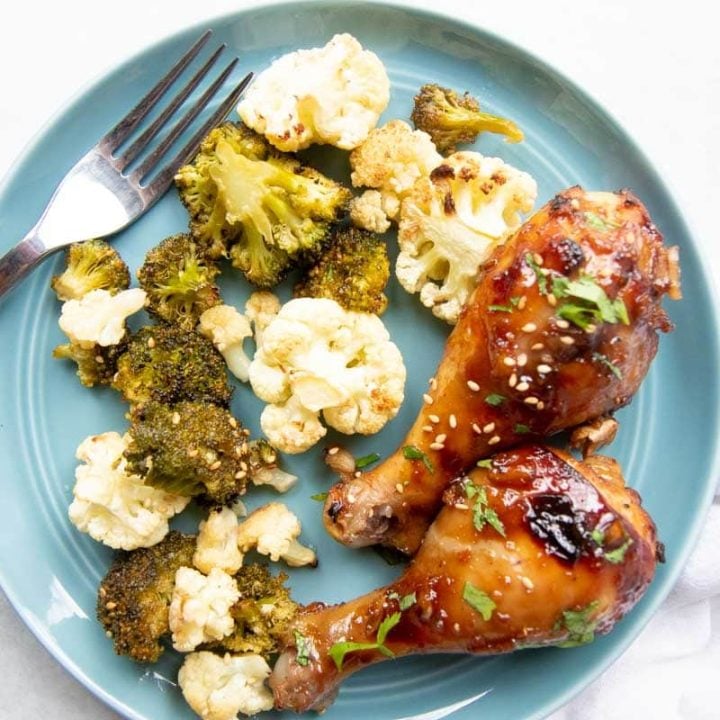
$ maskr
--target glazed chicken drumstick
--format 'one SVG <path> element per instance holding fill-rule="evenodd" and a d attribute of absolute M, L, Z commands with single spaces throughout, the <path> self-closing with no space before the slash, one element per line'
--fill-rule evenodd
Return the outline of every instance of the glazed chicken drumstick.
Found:
<path fill-rule="evenodd" d="M 586 192 L 576 186 L 559 194 L 524 224 L 483 268 L 477 287 L 448 340 L 445 353 L 420 413 L 399 450 L 371 471 L 334 485 L 326 501 L 323 520 L 330 534 L 345 545 L 361 546 L 379 543 L 413 554 L 440 506 L 442 494 L 449 481 L 489 454 L 537 436 L 546 436 L 609 413 L 628 403 L 646 374 L 658 346 L 657 330 L 668 331 L 673 327 L 660 305 L 663 295 L 680 296 L 676 248 L 666 248 L 645 207 L 630 193 Z"/>
<path fill-rule="evenodd" d="M 528 647 L 581 645 L 592 640 L 595 632 L 606 633 L 638 601 L 653 577 L 658 554 L 654 525 L 640 505 L 639 495 L 625 486 L 619 467 L 612 459 L 596 456 L 580 462 L 561 451 L 533 445 L 500 454 L 451 484 L 444 494 L 444 507 L 429 530 L 421 548 L 403 576 L 394 583 L 348 603 L 327 607 L 319 603 L 303 609 L 284 639 L 286 643 L 270 679 L 277 707 L 298 711 L 321 710 L 331 703 L 341 682 L 356 670 L 391 657 L 426 652 L 500 653 Z"/>

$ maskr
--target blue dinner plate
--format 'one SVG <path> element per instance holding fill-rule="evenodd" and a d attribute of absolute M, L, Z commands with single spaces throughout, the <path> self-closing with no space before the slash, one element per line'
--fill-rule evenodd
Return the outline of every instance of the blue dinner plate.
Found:
<path fill-rule="evenodd" d="M 631 188 L 646 204 L 668 243 L 680 245 L 685 298 L 666 306 L 678 329 L 661 339 L 659 355 L 632 405 L 618 414 L 622 429 L 608 452 L 620 460 L 630 484 L 640 491 L 667 548 L 667 559 L 642 602 L 609 635 L 584 648 L 534 650 L 490 658 L 427 656 L 387 662 L 355 675 L 344 686 L 326 719 L 483 718 L 487 720 L 541 718 L 568 700 L 623 652 L 669 591 L 697 538 L 718 472 L 718 337 L 713 298 L 698 250 L 674 202 L 652 166 L 617 124 L 581 90 L 533 56 L 486 32 L 451 19 L 406 8 L 345 2 L 287 4 L 247 10 L 207 23 L 240 59 L 237 75 L 261 70 L 285 51 L 322 45 L 336 32 L 350 32 L 382 58 L 392 81 L 392 100 L 382 119 L 409 118 L 414 92 L 429 80 L 474 93 L 488 110 L 513 118 L 525 130 L 525 142 L 513 146 L 492 135 L 481 138 L 475 150 L 500 157 L 535 176 L 539 187 L 538 207 L 559 190 L 576 183 L 591 189 Z M 170 650 L 156 666 L 142 666 L 117 656 L 95 617 L 95 592 L 113 553 L 73 528 L 66 515 L 72 492 L 76 447 L 86 435 L 125 428 L 124 407 L 113 390 L 82 388 L 70 364 L 52 359 L 51 351 L 63 339 L 57 323 L 59 305 L 47 284 L 63 262 L 58 256 L 39 269 L 0 306 L 1 349 L 0 446 L 2 496 L 5 502 L 0 533 L 0 579 L 5 592 L 31 630 L 72 674 L 120 713 L 138 720 L 175 720 L 194 717 L 174 684 L 180 659 Z M 63 173 L 141 96 L 201 32 L 196 27 L 154 45 L 96 83 L 48 125 L 8 177 L 0 195 L 0 243 L 4 251 L 33 224 Z M 291 585 L 298 601 L 342 601 L 387 582 L 400 572 L 371 550 L 349 550 L 333 542 L 322 529 L 321 505 L 310 498 L 333 482 L 316 449 L 286 463 L 302 479 L 284 499 L 303 521 L 305 541 L 318 548 L 319 568 L 291 570 Z M 399 415 L 377 437 L 341 439 L 354 452 L 388 454 L 398 445 L 419 408 L 421 395 L 441 355 L 448 330 L 393 281 L 389 289 L 390 305 L 384 319 L 409 369 L 406 399 Z M 172 190 L 154 209 L 113 242 L 134 270 L 148 249 L 169 234 L 185 230 L 188 218 Z M 235 390 L 232 410 L 257 434 L 261 405 L 244 385 Z M 322 148 L 308 155 L 318 166 L 339 177 L 348 177 L 347 155 Z M 250 290 L 241 276 L 228 269 L 220 281 L 225 300 L 241 306 Z M 191 508 L 175 525 L 194 531 L 199 515 Z M 252 491 L 246 497 L 250 509 L 268 501 L 271 493 Z"/>

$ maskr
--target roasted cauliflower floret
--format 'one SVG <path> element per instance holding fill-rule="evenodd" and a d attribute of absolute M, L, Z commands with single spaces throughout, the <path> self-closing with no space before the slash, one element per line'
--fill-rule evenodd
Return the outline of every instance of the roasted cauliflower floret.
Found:
<path fill-rule="evenodd" d="M 205 256 L 189 234 L 177 234 L 167 238 L 149 251 L 137 273 L 141 287 L 146 291 L 148 299 L 148 311 L 162 321 L 175 324 L 186 330 L 193 330 L 203 312 L 221 302 L 218 288 L 214 282 L 219 270 L 215 262 Z"/>
<path fill-rule="evenodd" d="M 261 427 L 272 445 L 285 452 L 298 453 L 310 447 L 326 433 L 317 416 L 322 412 L 328 424 L 345 433 L 371 434 L 379 430 L 396 415 L 403 400 L 406 372 L 402 358 L 379 317 L 370 314 L 347 311 L 334 301 L 320 298 L 300 298 L 288 302 L 266 329 L 250 369 L 250 382 L 257 396 L 269 403 L 261 415 Z"/>
<path fill-rule="evenodd" d="M 369 214 L 372 220 L 360 225 L 370 230 L 385 226 L 378 212 L 379 208 L 389 220 L 397 220 L 402 202 L 419 179 L 427 177 L 433 169 L 442 163 L 443 159 L 426 133 L 412 130 L 408 124 L 400 120 L 392 120 L 385 125 L 372 131 L 365 142 L 351 153 L 350 160 L 352 171 L 351 178 L 353 186 L 373 188 L 381 194 L 380 209 L 375 195 L 355 201 L 354 220 L 362 222 L 364 216 Z M 372 205 L 372 211 L 361 209 Z M 362 203 L 360 212 L 358 212 L 358 203 Z"/>
<path fill-rule="evenodd" d="M 515 123 L 508 119 L 493 115 L 482 111 L 477 100 L 467 93 L 461 95 L 450 89 L 434 84 L 427 84 L 422 86 L 414 101 L 414 106 L 411 117 L 415 127 L 428 133 L 440 152 L 447 155 L 455 152 L 457 144 L 473 143 L 481 132 L 488 132 L 504 134 L 509 142 L 519 142 L 524 138 L 523 133 Z"/>
<path fill-rule="evenodd" d="M 400 248 L 396 266 L 396 275 L 401 285 L 410 293 L 420 293 L 420 301 L 440 318 L 454 325 L 475 284 L 478 271 L 497 245 L 504 243 L 523 221 L 522 214 L 532 209 L 537 193 L 536 183 L 531 176 L 508 165 L 498 158 L 486 157 L 474 152 L 459 152 L 449 157 L 425 179 L 419 181 L 403 202 L 398 236 Z"/>
<path fill-rule="evenodd" d="M 60 327 L 73 344 L 83 348 L 116 345 L 122 341 L 127 332 L 126 321 L 128 317 L 143 308 L 146 302 L 146 294 L 142 289 L 134 288 L 113 294 L 107 290 L 101 289 L 89 291 L 78 300 L 69 300 L 63 304 L 59 321 Z"/>
<path fill-rule="evenodd" d="M 236 513 L 229 508 L 224 507 L 216 511 L 211 511 L 207 519 L 200 523 L 196 551 L 193 557 L 193 565 L 206 575 L 214 568 L 220 569 L 232 575 L 238 571 L 242 564 L 243 556 L 238 547 L 237 538 L 238 519 Z"/>
<path fill-rule="evenodd" d="M 195 547 L 195 537 L 171 530 L 161 542 L 151 547 L 118 553 L 99 587 L 97 601 L 97 618 L 114 643 L 115 651 L 120 655 L 126 655 L 138 662 L 156 662 L 164 650 L 160 640 L 169 633 L 169 609 L 177 571 L 180 567 L 190 565 Z"/>
<path fill-rule="evenodd" d="M 273 487 L 278 493 L 285 493 L 297 483 L 298 477 L 281 469 L 279 465 L 277 452 L 265 439 L 251 441 L 248 445 L 249 452 L 247 460 L 249 468 L 249 475 L 254 485 L 267 485 Z"/>
<path fill-rule="evenodd" d="M 355 38 L 346 33 L 334 36 L 324 47 L 300 50 L 285 55 L 276 60 L 253 82 L 238 107 L 238 114 L 247 125 L 263 135 L 279 150 L 294 152 L 314 144 L 328 144 L 347 150 L 357 147 L 374 127 L 389 101 L 389 79 L 383 64 L 375 54 L 363 48 Z"/>
<path fill-rule="evenodd" d="M 245 553 L 254 548 L 259 553 L 268 556 L 274 562 L 282 560 L 292 567 L 318 564 L 315 552 L 296 541 L 302 529 L 299 519 L 282 503 L 272 502 L 254 511 L 239 525 L 237 532 L 237 542 L 241 551 Z"/>
<path fill-rule="evenodd" d="M 387 307 L 388 300 L 384 292 L 390 273 L 390 265 L 385 242 L 372 233 L 349 227 L 336 231 L 331 245 L 294 288 L 294 297 L 322 297 L 336 300 L 344 309 L 381 315 Z"/>
<path fill-rule="evenodd" d="M 221 656 L 205 651 L 187 655 L 178 675 L 178 682 L 186 700 L 194 712 L 204 720 L 235 720 L 238 714 L 253 715 L 273 708 L 273 694 L 264 684 L 271 671 L 266 661 L 258 655 L 235 656 L 228 654 Z"/>
<path fill-rule="evenodd" d="M 173 646 L 177 651 L 186 652 L 194 650 L 199 644 L 220 640 L 233 632 L 235 622 L 229 612 L 230 608 L 239 599 L 239 592 L 235 580 L 223 570 L 214 567 L 207 576 L 189 567 L 180 567 L 176 573 L 169 613 L 169 626 L 172 633 Z"/>
<path fill-rule="evenodd" d="M 355 227 L 377 233 L 384 233 L 390 228 L 391 223 L 386 214 L 383 204 L 383 196 L 379 190 L 366 190 L 363 194 L 352 199 L 349 206 L 349 216 L 352 223 Z"/>
<path fill-rule="evenodd" d="M 168 405 L 183 401 L 191 401 L 211 403 L 225 407 L 229 405 L 232 389 L 228 381 L 225 361 L 207 338 L 194 331 L 187 331 L 175 325 L 145 326 L 129 338 L 126 351 L 117 359 L 117 372 L 112 381 L 113 387 L 120 392 L 128 403 L 137 406 L 152 401 L 161 402 Z"/>
<path fill-rule="evenodd" d="M 252 330 L 248 318 L 237 311 L 234 307 L 227 305 L 218 305 L 205 311 L 200 317 L 198 328 L 199 332 L 210 339 L 215 347 L 223 356 L 231 373 L 242 382 L 248 382 L 248 371 L 250 360 L 243 347 L 245 339 L 252 337 Z"/>
<path fill-rule="evenodd" d="M 245 314 L 251 323 L 254 331 L 254 335 L 256 346 L 259 346 L 262 342 L 262 334 L 274 317 L 279 313 L 281 305 L 278 297 L 269 291 L 254 291 L 245 303 Z"/>
<path fill-rule="evenodd" d="M 149 547 L 161 541 L 168 532 L 168 520 L 188 505 L 188 499 L 145 484 L 142 478 L 129 472 L 123 454 L 127 447 L 127 439 L 114 432 L 107 433 L 86 438 L 77 449 L 76 456 L 82 463 L 76 470 L 76 481 L 73 491 L 74 499 L 69 509 L 70 520 L 78 529 L 112 548 L 128 550 L 140 547 Z"/>
<path fill-rule="evenodd" d="M 78 300 L 91 291 L 101 289 L 113 294 L 127 289 L 131 283 L 129 269 L 116 250 L 103 240 L 92 240 L 71 245 L 66 252 L 66 268 L 61 274 L 53 276 L 51 286 L 60 301 Z"/>

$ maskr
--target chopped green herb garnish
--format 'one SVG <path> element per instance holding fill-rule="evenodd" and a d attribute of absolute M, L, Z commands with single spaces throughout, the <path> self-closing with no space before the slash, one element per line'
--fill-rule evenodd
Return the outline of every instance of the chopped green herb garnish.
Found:
<path fill-rule="evenodd" d="M 603 322 L 629 324 L 629 318 L 626 307 L 622 299 L 610 300 L 604 290 L 593 277 L 582 276 L 577 280 L 572 281 L 565 277 L 554 277 L 553 282 L 553 293 L 558 299 L 567 298 L 573 298 L 574 300 L 566 302 L 557 308 L 556 314 L 563 319 L 585 329 L 592 324 Z"/>
<path fill-rule="evenodd" d="M 486 403 L 492 406 L 499 406 L 504 402 L 505 398 L 504 396 L 496 393 L 489 393 L 485 398 L 485 403 Z"/>
<path fill-rule="evenodd" d="M 611 222 L 603 218 L 596 213 L 589 211 L 584 213 L 588 225 L 594 229 L 603 232 L 619 227 L 621 226 L 616 223 Z"/>
<path fill-rule="evenodd" d="M 356 469 L 362 469 L 376 462 L 380 459 L 380 455 L 377 453 L 372 453 L 359 458 L 355 461 L 355 465 Z"/>
<path fill-rule="evenodd" d="M 492 469 L 493 465 L 493 463 L 491 459 L 482 459 L 484 460 L 479 460 L 476 464 L 477 467 L 487 469 Z"/>
<path fill-rule="evenodd" d="M 301 666 L 307 666 L 309 661 L 309 644 L 306 637 L 305 637 L 295 628 L 294 634 L 296 649 L 296 663 Z"/>
<path fill-rule="evenodd" d="M 605 559 L 612 564 L 618 564 L 623 562 L 625 555 L 627 551 L 633 543 L 633 539 L 629 538 L 622 545 L 614 550 L 604 553 Z"/>
<path fill-rule="evenodd" d="M 547 295 L 548 293 L 548 282 L 547 278 L 539 266 L 535 261 L 531 253 L 526 253 L 525 257 L 525 261 L 535 274 L 538 287 L 541 293 Z"/>
<path fill-rule="evenodd" d="M 521 423 L 517 423 L 514 427 L 514 432 L 517 434 L 526 434 L 530 432 L 532 432 L 531 431 L 530 427 L 526 425 Z"/>
<path fill-rule="evenodd" d="M 622 379 L 622 373 L 618 366 L 611 362 L 607 356 L 601 353 L 595 352 L 591 355 L 593 360 L 602 364 L 614 374 L 618 379 Z"/>
<path fill-rule="evenodd" d="M 470 583 L 466 582 L 463 589 L 463 600 L 475 610 L 482 615 L 484 621 L 489 621 L 494 611 L 497 607 L 495 603 L 487 594 Z"/>
<path fill-rule="evenodd" d="M 403 447 L 403 454 L 406 459 L 413 460 L 421 460 L 430 473 L 434 473 L 434 466 L 426 454 L 415 446 L 410 445 Z"/>
<path fill-rule="evenodd" d="M 488 311 L 493 312 L 505 312 L 509 313 L 513 311 L 513 306 L 509 304 L 504 305 L 496 304 L 488 306 Z"/>
<path fill-rule="evenodd" d="M 417 602 L 416 592 L 401 596 L 396 592 L 390 592 L 387 597 L 392 600 L 397 600 L 398 602 L 400 611 L 402 612 L 408 609 Z"/>
<path fill-rule="evenodd" d="M 594 633 L 597 626 L 597 621 L 589 619 L 599 605 L 599 601 L 593 601 L 586 608 L 576 611 L 563 611 L 561 618 L 555 623 L 554 630 L 566 629 L 568 633 L 568 639 L 558 644 L 558 647 L 568 648 L 569 647 L 575 647 L 587 644 L 594 640 Z"/>
<path fill-rule="evenodd" d="M 396 612 L 385 618 L 380 624 L 377 631 L 376 642 L 370 643 L 344 642 L 335 643 L 329 650 L 329 654 L 335 663 L 338 670 L 342 670 L 343 661 L 346 655 L 351 652 L 366 650 L 376 650 L 387 657 L 394 657 L 393 651 L 386 647 L 384 643 L 389 632 L 399 623 L 402 616 L 402 612 Z"/>
<path fill-rule="evenodd" d="M 598 546 L 602 547 L 604 540 L 605 533 L 601 529 L 596 527 L 591 533 L 591 538 Z"/>
<path fill-rule="evenodd" d="M 505 537 L 505 528 L 496 511 L 488 506 L 487 491 L 484 486 L 477 486 L 468 480 L 465 484 L 465 489 L 466 495 L 469 500 L 474 500 L 472 509 L 473 517 L 473 524 L 476 530 L 482 531 L 486 524 L 489 525 L 502 536 Z"/>
<path fill-rule="evenodd" d="M 322 492 L 324 493 L 320 493 L 312 495 L 311 498 L 312 500 L 320 502 L 324 502 L 327 498 L 328 497 L 328 493 L 326 492 Z"/>

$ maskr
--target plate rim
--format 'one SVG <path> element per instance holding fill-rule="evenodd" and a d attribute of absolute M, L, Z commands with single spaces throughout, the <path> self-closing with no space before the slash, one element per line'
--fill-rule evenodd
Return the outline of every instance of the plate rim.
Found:
<path fill-rule="evenodd" d="M 627 130 L 617 117 L 577 82 L 536 53 L 475 22 L 441 12 L 398 2 L 374 0 L 261 0 L 256 3 L 187 24 L 125 55 L 116 63 L 103 67 L 56 108 L 17 153 L 0 182 L 0 200 L 17 179 L 23 164 L 49 130 L 63 117 L 72 112 L 85 96 L 146 54 L 176 41 L 182 36 L 193 31 L 200 32 L 217 24 L 226 23 L 248 12 L 270 8 L 316 8 L 324 6 L 339 6 L 354 7 L 373 5 L 410 14 L 432 22 L 438 22 L 484 36 L 513 53 L 525 57 L 543 72 L 569 89 L 598 115 L 606 119 L 615 132 L 637 155 L 652 182 L 664 191 L 669 200 L 669 209 L 690 241 L 690 251 L 697 256 L 697 267 L 713 306 L 711 311 L 712 335 L 711 349 L 714 357 L 720 357 L 720 314 L 716 310 L 720 296 L 720 288 L 713 274 L 703 261 L 694 221 L 689 220 L 676 201 L 676 182 L 662 175 L 644 148 Z M 633 608 L 635 631 L 618 639 L 601 660 L 561 692 L 539 706 L 525 720 L 541 720 L 562 707 L 591 684 L 625 653 L 655 615 L 676 583 L 688 558 L 697 545 L 716 492 L 716 483 L 711 480 L 720 476 L 720 442 L 717 433 L 712 457 L 699 505 L 700 509 L 684 537 L 680 553 L 675 553 L 675 566 L 659 580 L 653 579 L 655 596 L 641 608 Z M 110 708 L 130 720 L 148 720 L 88 676 L 85 672 L 45 630 L 41 621 L 23 608 L 22 601 L 9 586 L 3 569 L 0 564 L 0 589 L 25 626 L 59 665 L 86 689 Z M 715 390 L 712 429 L 720 427 L 720 393 Z"/>

